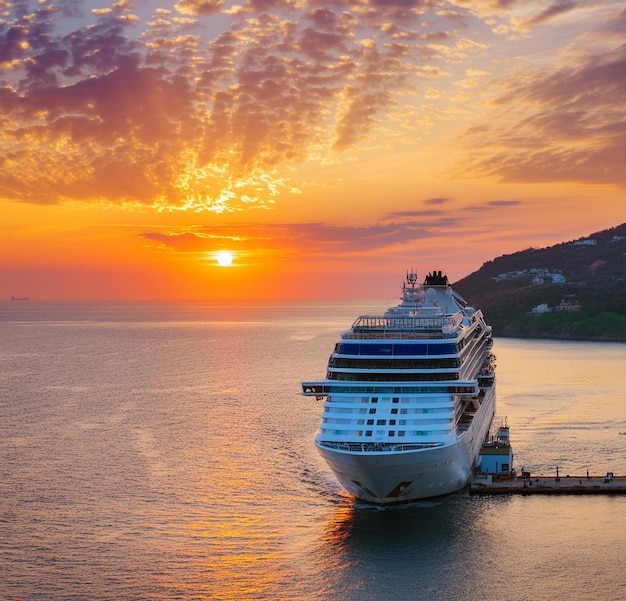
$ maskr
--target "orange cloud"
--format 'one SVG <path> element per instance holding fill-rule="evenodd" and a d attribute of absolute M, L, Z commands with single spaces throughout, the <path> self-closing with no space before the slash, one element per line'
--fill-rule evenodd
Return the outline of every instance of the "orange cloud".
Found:
<path fill-rule="evenodd" d="M 176 3 L 175 8 L 179 13 L 194 15 L 210 15 L 218 12 L 223 9 L 224 4 L 223 0 L 181 0 Z"/>
<path fill-rule="evenodd" d="M 344 151 L 367 139 L 397 105 L 397 95 L 411 89 L 420 67 L 437 74 L 436 62 L 446 63 L 463 46 L 463 57 L 483 46 L 455 28 L 460 10 L 469 19 L 461 3 L 454 15 L 434 13 L 429 2 L 406 0 L 367 2 L 285 2 L 258 0 L 243 3 L 240 10 L 226 10 L 221 0 L 181 0 L 171 10 L 160 8 L 144 23 L 126 0 L 92 10 L 88 19 L 79 10 L 81 4 L 42 4 L 33 2 L 7 5 L 6 16 L 0 23 L 0 63 L 5 72 L 0 92 L 2 127 L 0 138 L 0 188 L 5 198 L 48 205 L 66 200 L 152 206 L 156 208 L 219 212 L 271 207 L 276 198 L 292 185 L 286 180 L 286 167 L 319 155 L 333 161 L 332 149 Z M 226 26 L 211 38 L 203 18 L 219 13 Z M 428 46 L 431 39 L 438 39 L 438 48 Z M 84 25 L 68 29 L 81 18 Z"/>
<path fill-rule="evenodd" d="M 405 253 L 408 260 L 417 242 L 437 238 L 444 238 L 456 229 L 465 228 L 468 232 L 475 228 L 473 215 L 483 212 L 488 213 L 493 221 L 497 212 L 523 205 L 520 200 L 499 200 L 461 206 L 449 199 L 433 198 L 420 203 L 429 208 L 422 208 L 411 211 L 394 211 L 387 214 L 377 223 L 370 225 L 338 225 L 324 222 L 215 225 L 175 228 L 170 227 L 143 232 L 139 235 L 150 243 L 182 253 L 202 254 L 222 249 L 226 249 L 249 255 L 278 252 L 295 256 L 298 260 L 341 259 L 359 255 L 375 253 Z"/>

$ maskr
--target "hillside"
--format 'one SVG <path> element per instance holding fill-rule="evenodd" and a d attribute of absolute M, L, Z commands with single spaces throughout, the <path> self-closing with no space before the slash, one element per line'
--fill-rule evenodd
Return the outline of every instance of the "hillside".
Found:
<path fill-rule="evenodd" d="M 472 305 L 482 309 L 496 336 L 615 341 L 626 341 L 626 224 L 592 234 L 587 237 L 541 249 L 530 248 L 516 253 L 499 257 L 486 263 L 477 271 L 455 283 L 454 288 Z"/>

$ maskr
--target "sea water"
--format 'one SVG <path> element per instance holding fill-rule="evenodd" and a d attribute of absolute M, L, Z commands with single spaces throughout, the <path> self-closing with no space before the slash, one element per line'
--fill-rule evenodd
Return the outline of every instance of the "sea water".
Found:
<path fill-rule="evenodd" d="M 0 301 L 0 600 L 204 600 L 367 601 L 515 599 L 626 600 L 626 496 L 473 497 L 466 492 L 395 507 L 377 508 L 353 500 L 343 492 L 313 446 L 323 404 L 300 395 L 300 380 L 324 377 L 327 359 L 338 337 L 358 315 L 384 308 L 384 303 L 356 302 L 237 305 L 190 303 L 89 303 Z M 626 344 L 503 339 L 495 340 L 498 398 L 496 424 L 509 423 L 517 471 L 560 476 L 613 473 L 626 476 Z"/>

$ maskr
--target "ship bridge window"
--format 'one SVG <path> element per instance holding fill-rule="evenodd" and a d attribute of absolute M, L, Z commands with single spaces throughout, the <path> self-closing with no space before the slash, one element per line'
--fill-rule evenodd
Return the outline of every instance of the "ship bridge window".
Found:
<path fill-rule="evenodd" d="M 395 403 L 399 403 L 399 398 L 397 397 L 393 397 L 392 402 Z"/>
<path fill-rule="evenodd" d="M 398 436 L 405 436 L 406 434 L 406 432 L 401 430 L 402 431 L 398 431 Z"/>
<path fill-rule="evenodd" d="M 385 355 L 389 356 L 414 355 L 446 355 L 455 354 L 459 351 L 456 343 L 431 342 L 415 343 L 382 343 L 374 344 L 347 342 L 341 342 L 335 352 L 340 355 Z"/>
<path fill-rule="evenodd" d="M 394 419 L 390 419 L 389 421 L 389 425 L 396 425 L 396 420 Z"/>
<path fill-rule="evenodd" d="M 371 438 L 372 434 L 372 430 L 367 430 L 365 434 L 366 436 L 370 436 Z"/>
<path fill-rule="evenodd" d="M 390 437 L 394 437 L 395 435 L 395 431 L 391 430 L 388 433 L 388 434 Z"/>
<path fill-rule="evenodd" d="M 378 419 L 377 421 L 377 425 L 386 425 L 386 420 L 384 419 Z"/>
<path fill-rule="evenodd" d="M 368 419 L 367 421 L 367 425 L 374 425 L 374 420 L 372 419 Z"/>
<path fill-rule="evenodd" d="M 427 342 L 429 343 L 415 344 L 394 344 L 394 355 L 452 355 L 456 354 L 457 350 L 456 344 L 447 342 Z"/>
<path fill-rule="evenodd" d="M 376 412 L 376 408 L 370 408 L 369 410 L 369 414 L 375 414 Z"/>
<path fill-rule="evenodd" d="M 359 355 L 359 349 L 360 345 L 356 343 L 341 343 L 336 350 L 337 353 L 342 354 L 353 354 Z"/>
<path fill-rule="evenodd" d="M 396 408 L 392 408 L 391 410 L 391 414 L 396 414 L 398 413 L 398 409 Z"/>

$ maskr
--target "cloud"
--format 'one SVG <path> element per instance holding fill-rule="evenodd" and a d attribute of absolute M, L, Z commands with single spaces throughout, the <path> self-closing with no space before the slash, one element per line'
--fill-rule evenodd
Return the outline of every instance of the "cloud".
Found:
<path fill-rule="evenodd" d="M 576 9 L 580 7 L 577 2 L 569 1 L 564 1 L 562 2 L 558 2 L 548 7 L 534 17 L 528 20 L 526 24 L 532 26 L 545 23 L 553 18 Z"/>
<path fill-rule="evenodd" d="M 426 214 L 420 218 L 406 219 L 399 221 L 388 220 L 369 226 L 347 225 L 337 225 L 319 222 L 309 223 L 262 224 L 249 224 L 245 226 L 216 226 L 196 227 L 191 231 L 187 230 L 160 232 L 149 231 L 141 233 L 141 237 L 155 244 L 181 252 L 205 253 L 213 251 L 220 246 L 226 246 L 236 252 L 244 251 L 253 252 L 262 248 L 264 252 L 268 251 L 297 252 L 299 256 L 310 257 L 349 255 L 401 246 L 417 240 L 434 236 L 453 225 L 451 220 L 442 216 Z"/>
<path fill-rule="evenodd" d="M 223 0 L 181 0 L 175 4 L 175 9 L 182 14 L 195 15 L 210 15 L 219 12 L 224 6 Z"/>
<path fill-rule="evenodd" d="M 483 215 L 477 218 L 475 214 L 487 212 L 493 215 L 523 203 L 518 200 L 496 200 L 462 208 L 441 208 L 421 209 L 388 213 L 377 223 L 369 225 L 339 224 L 320 222 L 290 223 L 269 223 L 199 226 L 191 228 L 169 228 L 165 231 L 147 230 L 138 235 L 151 243 L 177 252 L 203 254 L 210 253 L 222 248 L 252 256 L 259 253 L 275 252 L 285 254 L 294 254 L 303 259 L 328 258 L 346 258 L 358 254 L 377 253 L 410 254 L 421 241 L 434 238 L 445 239 L 453 230 L 458 237 L 461 230 L 466 237 L 491 229 Z M 448 203 L 449 199 L 434 199 L 443 201 L 438 206 Z"/>
<path fill-rule="evenodd" d="M 254 0 L 227 9 L 221 0 L 182 0 L 168 8 L 160 6 L 149 19 L 140 19 L 129 0 L 123 0 L 89 10 L 85 3 L 67 0 L 44 4 L 30 0 L 7 3 L 0 19 L 0 189 L 4 198 L 48 205 L 66 200 L 149 205 L 162 210 L 229 211 L 271 207 L 278 194 L 289 187 L 281 168 L 334 150 L 345 152 L 369 137 L 397 102 L 397 94 L 411 88 L 418 64 L 436 72 L 437 57 L 447 61 L 446 47 L 454 48 L 459 38 L 445 16 L 438 18 L 439 51 L 420 42 L 420 27 L 428 12 L 433 23 L 431 3 L 424 0 L 386 0 L 372 3 Z M 217 15 L 224 25 L 218 33 L 210 28 Z"/>
<path fill-rule="evenodd" d="M 318 222 L 289 223 L 255 223 L 166 228 L 160 230 L 148 229 L 139 234 L 148 243 L 179 253 L 189 253 L 202 256 L 224 249 L 246 257 L 270 254 L 297 256 L 301 260 L 349 259 L 353 257 L 367 255 L 403 257 L 407 260 L 412 259 L 415 251 L 426 240 L 447 240 L 453 231 L 456 237 L 462 236 L 467 244 L 472 238 L 482 239 L 493 234 L 493 225 L 512 207 L 525 205 L 522 200 L 514 199 L 495 200 L 464 206 L 444 206 L 454 201 L 442 198 L 428 200 L 422 203 L 426 208 L 409 211 L 395 211 L 385 214 L 378 223 L 367 225 Z M 438 243 L 432 242 L 434 249 Z"/>
<path fill-rule="evenodd" d="M 478 123 L 466 131 L 464 140 L 477 159 L 466 164 L 467 172 L 478 173 L 509 182 L 577 182 L 585 184 L 607 184 L 626 188 L 626 146 L 626 105 L 618 99 L 626 98 L 626 47 L 623 43 L 624 23 L 623 14 L 612 16 L 599 27 L 580 36 L 562 55 L 560 64 L 525 74 L 515 73 L 503 83 L 504 92 L 496 99 L 489 122 Z"/>
<path fill-rule="evenodd" d="M 492 211 L 503 207 L 504 209 L 517 206 L 521 206 L 525 203 L 519 200 L 496 200 L 476 204 L 472 204 L 464 207 L 461 210 L 467 213 L 477 213 L 492 212 Z"/>
<path fill-rule="evenodd" d="M 491 201 L 487 203 L 489 206 L 494 207 L 502 207 L 519 206 L 523 204 L 522 201 L 518 200 L 498 200 L 494 201 Z"/>
<path fill-rule="evenodd" d="M 126 0 L 95 8 L 77 0 L 3 2 L 0 18 L 0 189 L 3 198 L 47 205 L 68 200 L 150 206 L 160 210 L 211 211 L 217 213 L 270 208 L 282 192 L 293 187 L 287 176 L 291 165 L 312 159 L 330 162 L 365 142 L 385 145 L 374 137 L 385 128 L 384 118 L 401 112 L 426 73 L 431 78 L 425 95 L 434 100 L 447 98 L 440 83 L 450 78 L 450 66 L 466 64 L 489 47 L 484 39 L 497 24 L 507 23 L 524 2 L 497 0 L 458 0 L 443 7 L 431 0 L 323 1 L 247 0 L 234 6 L 219 0 L 182 0 L 158 7 L 148 19 Z M 584 43 L 598 49 L 588 57 L 575 55 L 560 70 L 514 75 L 495 107 L 508 105 L 501 118 L 467 132 L 469 148 L 485 155 L 471 166 L 479 173 L 512 181 L 616 180 L 623 120 L 623 51 L 619 51 L 619 21 L 617 17 Z M 488 73 L 472 65 L 456 83 L 469 88 Z M 536 15 L 536 24 L 575 8 L 564 1 Z"/>
<path fill-rule="evenodd" d="M 436 254 L 443 248 L 449 249 L 451 236 L 457 237 L 462 230 L 465 248 L 478 244 L 482 247 L 486 240 L 500 237 L 509 241 L 516 237 L 508 228 L 494 230 L 493 223 L 501 222 L 502 217 L 508 215 L 512 207 L 525 206 L 525 202 L 514 199 L 499 199 L 466 206 L 450 199 L 441 198 L 421 201 L 415 210 L 393 211 L 383 215 L 376 224 L 339 224 L 319 221 L 299 223 L 290 222 L 264 223 L 243 222 L 226 225 L 165 226 L 159 229 L 147 227 L 138 235 L 148 244 L 170 253 L 201 260 L 221 250 L 227 250 L 248 263 L 261 262 L 270 257 L 275 261 L 350 261 L 365 257 L 377 260 L 383 257 L 410 263 L 427 250 Z"/>

